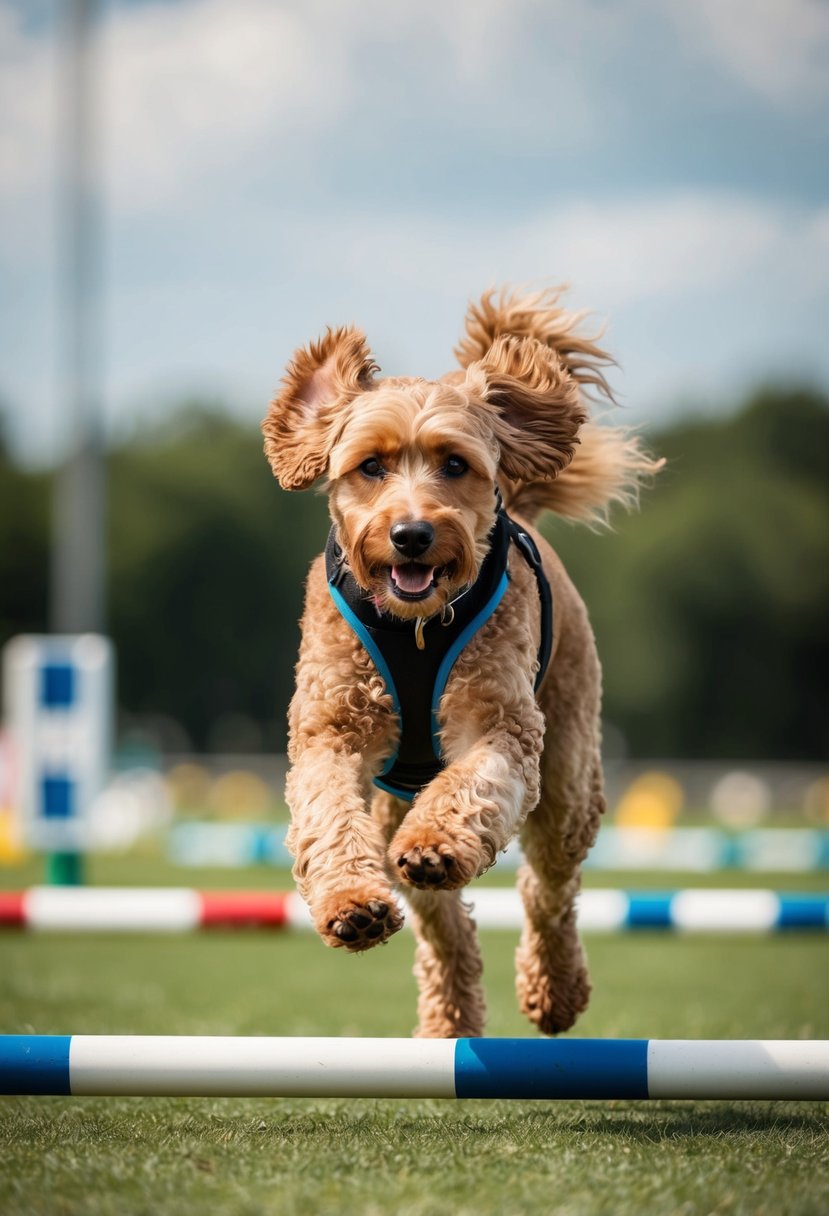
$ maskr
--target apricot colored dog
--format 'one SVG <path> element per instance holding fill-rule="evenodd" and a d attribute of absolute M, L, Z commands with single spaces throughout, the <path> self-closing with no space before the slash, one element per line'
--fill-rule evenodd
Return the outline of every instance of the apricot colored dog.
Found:
<path fill-rule="evenodd" d="M 325 477 L 333 525 L 327 551 L 314 562 L 309 575 L 296 689 L 290 710 L 289 837 L 297 886 L 325 943 L 358 952 L 387 941 L 404 924 L 394 888 L 404 889 L 417 942 L 419 1036 L 478 1036 L 485 1026 L 482 968 L 474 922 L 462 892 L 520 834 L 525 860 L 518 877 L 526 918 L 517 956 L 517 991 L 522 1012 L 546 1034 L 568 1029 L 588 1003 L 590 984 L 573 914 L 582 863 L 597 831 L 604 807 L 600 758 L 600 667 L 585 607 L 552 549 L 530 525 L 544 509 L 591 522 L 603 519 L 611 502 L 633 503 L 641 477 L 658 467 L 626 431 L 589 421 L 588 396 L 611 398 L 602 369 L 610 358 L 580 330 L 581 316 L 560 308 L 558 293 L 503 293 L 471 306 L 457 356 L 461 367 L 438 380 L 379 377 L 362 332 L 339 327 L 295 354 L 263 425 L 266 454 L 283 489 L 300 490 Z M 430 725 L 415 719 L 404 694 L 409 680 L 433 697 Z M 552 598 L 551 659 L 542 674 L 545 584 Z M 457 635 L 436 677 L 421 678 L 420 664 L 433 673 L 445 626 Z M 431 730 L 433 767 L 402 764 L 427 746 Z M 397 648 L 397 668 L 373 649 L 375 637 Z"/>

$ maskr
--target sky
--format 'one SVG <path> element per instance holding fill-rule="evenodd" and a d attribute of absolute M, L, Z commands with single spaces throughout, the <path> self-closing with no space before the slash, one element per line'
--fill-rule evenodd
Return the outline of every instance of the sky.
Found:
<path fill-rule="evenodd" d="M 631 421 L 657 427 L 685 412 L 728 410 L 759 381 L 810 382 L 829 388 L 829 69 L 829 4 L 816 0 L 284 0 L 103 0 L 94 43 L 103 282 L 100 407 L 109 433 L 120 438 L 162 420 L 183 400 L 202 399 L 258 421 L 292 351 L 332 324 L 359 323 L 385 373 L 436 376 L 450 369 L 467 302 L 491 285 L 569 283 L 573 308 L 590 308 L 620 366 L 611 379 Z M 65 261 L 60 188 L 65 146 L 58 0 L 0 0 L 0 404 L 8 440 L 20 460 L 36 464 L 60 458 L 69 432 L 62 294 Z"/>

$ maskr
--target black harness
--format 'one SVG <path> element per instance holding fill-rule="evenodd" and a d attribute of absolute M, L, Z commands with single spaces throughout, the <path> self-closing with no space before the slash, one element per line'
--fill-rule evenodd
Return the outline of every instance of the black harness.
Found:
<path fill-rule="evenodd" d="M 418 648 L 414 624 L 378 610 L 350 573 L 332 525 L 325 552 L 327 582 L 335 605 L 363 644 L 384 681 L 401 726 L 397 751 L 390 757 L 374 784 L 402 799 L 410 800 L 446 766 L 440 747 L 437 711 L 450 673 L 460 653 L 497 608 L 509 584 L 508 559 L 510 544 L 514 543 L 534 573 L 537 582 L 541 612 L 536 690 L 544 677 L 552 651 L 553 617 L 552 595 L 535 541 L 499 507 L 490 537 L 490 546 L 476 581 L 450 603 L 452 611 L 436 615 L 422 625 L 423 648 Z"/>

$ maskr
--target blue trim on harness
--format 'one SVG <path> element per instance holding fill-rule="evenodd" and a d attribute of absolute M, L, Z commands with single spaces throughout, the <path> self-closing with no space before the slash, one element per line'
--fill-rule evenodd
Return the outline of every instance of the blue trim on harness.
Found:
<path fill-rule="evenodd" d="M 509 573 L 505 570 L 495 591 L 487 603 L 455 641 L 443 659 L 436 678 L 432 699 L 431 712 L 432 742 L 436 757 L 440 758 L 439 727 L 437 716 L 440 701 L 453 666 L 461 652 L 475 634 L 495 611 L 500 603 L 509 585 Z"/>
<path fill-rule="evenodd" d="M 384 768 L 381 774 L 373 778 L 373 785 L 401 800 L 408 802 L 412 802 L 419 791 L 407 790 L 390 785 L 382 780 L 383 775 L 390 772 L 396 762 L 400 749 L 396 749 L 389 762 Z"/>

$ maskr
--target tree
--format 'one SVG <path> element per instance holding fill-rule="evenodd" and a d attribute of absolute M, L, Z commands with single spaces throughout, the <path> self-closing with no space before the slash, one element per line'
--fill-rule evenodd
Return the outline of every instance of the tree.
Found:
<path fill-rule="evenodd" d="M 285 748 L 284 716 L 292 685 L 304 580 L 311 554 L 320 547 L 327 531 L 325 503 L 311 494 L 300 500 L 279 490 L 262 454 L 261 440 L 253 427 L 242 427 L 223 416 L 196 411 L 176 420 L 170 430 L 118 449 L 111 458 L 110 569 L 110 621 L 119 656 L 119 687 L 123 704 L 134 713 L 163 712 L 183 723 L 195 747 L 207 746 L 216 722 L 233 714 L 260 724 L 267 748 Z"/>
<path fill-rule="evenodd" d="M 50 478 L 44 473 L 29 473 L 13 466 L 0 431 L 0 645 L 19 632 L 43 631 L 47 628 L 49 555 L 48 543 L 50 487 Z"/>
<path fill-rule="evenodd" d="M 829 738 L 825 693 L 829 669 L 829 404 L 814 391 L 766 389 L 755 394 L 738 414 L 723 421 L 689 421 L 655 436 L 653 447 L 668 458 L 667 469 L 643 496 L 641 513 L 618 522 L 617 532 L 591 535 L 559 524 L 548 525 L 549 533 L 588 602 L 604 661 L 606 716 L 625 733 L 634 755 L 766 758 L 814 758 L 826 754 Z"/>

